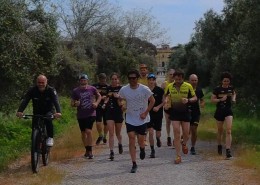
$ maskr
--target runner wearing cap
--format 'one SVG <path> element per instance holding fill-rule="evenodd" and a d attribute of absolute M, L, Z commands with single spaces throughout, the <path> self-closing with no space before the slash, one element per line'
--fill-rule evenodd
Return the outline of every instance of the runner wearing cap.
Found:
<path fill-rule="evenodd" d="M 148 86 L 149 88 L 152 92 L 155 99 L 155 103 L 153 107 L 150 111 L 149 113 L 150 115 L 150 121 L 147 125 L 149 136 L 149 140 L 151 151 L 150 158 L 155 158 L 154 139 L 154 129 L 156 132 L 156 139 L 157 147 L 161 147 L 161 139 L 160 141 L 162 125 L 163 113 L 163 107 L 164 103 L 163 100 L 164 90 L 160 87 L 156 85 L 156 77 L 154 74 L 150 73 L 147 77 L 148 81 Z"/>
<path fill-rule="evenodd" d="M 82 74 L 79 78 L 79 87 L 73 89 L 71 97 L 71 106 L 76 107 L 77 109 L 77 118 L 78 122 L 81 132 L 82 141 L 85 147 L 86 151 L 84 156 L 88 158 L 89 159 L 93 159 L 92 146 L 92 131 L 93 123 L 95 122 L 96 114 L 96 109 L 98 105 L 101 100 L 101 96 L 97 89 L 95 87 L 88 85 L 88 77 L 86 74 Z"/>

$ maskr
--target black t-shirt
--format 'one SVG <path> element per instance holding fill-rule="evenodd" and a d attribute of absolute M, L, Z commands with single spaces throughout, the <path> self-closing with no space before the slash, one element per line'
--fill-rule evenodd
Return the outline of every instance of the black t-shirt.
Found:
<path fill-rule="evenodd" d="M 94 86 L 98 91 L 101 95 L 102 96 L 107 96 L 107 92 L 109 92 L 107 90 L 108 84 L 103 84 L 98 83 L 91 85 Z M 98 107 L 101 108 L 104 102 L 104 100 L 102 99 L 99 104 Z"/>
<path fill-rule="evenodd" d="M 231 108 L 232 96 L 234 93 L 234 88 L 231 86 L 226 87 L 228 88 L 223 88 L 222 86 L 218 86 L 213 90 L 213 94 L 218 98 L 216 99 L 220 99 L 224 96 L 227 95 L 227 97 L 226 101 L 222 101 L 218 102 L 216 106 L 218 107 L 216 108 Z"/>
<path fill-rule="evenodd" d="M 153 90 L 152 90 L 154 98 L 155 98 L 155 102 L 154 107 L 155 107 L 161 104 L 163 100 L 164 90 L 161 88 L 157 86 L 155 86 Z M 154 112 L 152 109 L 149 113 L 151 114 L 149 115 L 154 115 L 156 114 L 162 117 L 163 117 L 163 107 L 161 107 L 158 112 Z"/>
<path fill-rule="evenodd" d="M 118 93 L 119 91 L 122 87 L 123 86 L 111 87 L 113 86 L 108 86 L 107 91 L 107 92 L 109 99 L 106 106 L 109 110 L 110 109 L 120 108 L 117 101 L 118 101 L 118 98 L 114 97 L 113 94 L 114 93 Z"/>
<path fill-rule="evenodd" d="M 195 93 L 197 97 L 197 101 L 192 103 L 190 103 L 190 108 L 192 112 L 192 113 L 196 114 L 200 114 L 201 113 L 200 111 L 200 107 L 199 100 L 201 100 L 204 96 L 204 94 L 201 88 L 197 87 L 198 88 L 194 89 L 195 91 Z"/>

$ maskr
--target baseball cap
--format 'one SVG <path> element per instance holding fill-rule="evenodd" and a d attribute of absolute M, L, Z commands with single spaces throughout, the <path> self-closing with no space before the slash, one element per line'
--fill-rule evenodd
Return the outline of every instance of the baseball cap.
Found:
<path fill-rule="evenodd" d="M 98 76 L 99 79 L 103 79 L 106 78 L 106 74 L 104 73 L 100 73 Z"/>
<path fill-rule="evenodd" d="M 88 76 L 86 74 L 82 74 L 79 76 L 79 80 L 84 79 L 88 80 Z"/>
<path fill-rule="evenodd" d="M 151 74 L 148 74 L 147 79 L 153 78 L 156 79 L 156 77 L 153 73 L 149 73 Z"/>

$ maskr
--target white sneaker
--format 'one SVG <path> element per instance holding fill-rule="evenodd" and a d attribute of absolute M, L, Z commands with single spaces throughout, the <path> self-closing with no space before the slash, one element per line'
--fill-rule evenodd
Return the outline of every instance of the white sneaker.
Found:
<path fill-rule="evenodd" d="M 49 137 L 48 137 L 46 141 L 46 145 L 50 147 L 52 147 L 54 142 L 53 138 Z"/>

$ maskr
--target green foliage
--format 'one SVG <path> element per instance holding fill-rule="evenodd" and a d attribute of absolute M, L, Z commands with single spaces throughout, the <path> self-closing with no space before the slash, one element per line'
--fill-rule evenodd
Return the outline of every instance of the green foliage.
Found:
<path fill-rule="evenodd" d="M 260 131 L 260 127 L 257 119 L 251 119 L 235 117 L 233 127 L 233 132 L 234 142 L 242 144 L 243 143 L 249 143 L 255 145 L 260 145 L 260 137 L 259 133 Z"/>
<path fill-rule="evenodd" d="M 22 124 L 17 121 L 18 120 L 15 121 L 7 117 L 2 117 L 1 115 L 0 128 L 0 133 L 1 137 L 0 138 L 0 170 L 1 172 L 4 168 L 10 161 L 15 159 L 20 156 L 22 151 L 27 150 L 29 149 L 30 143 L 30 136 L 31 132 L 30 123 L 27 121 Z M 23 147 L 28 146 L 25 148 Z"/>
<path fill-rule="evenodd" d="M 260 77 L 260 65 L 259 61 L 260 55 L 260 36 L 259 32 L 260 24 L 260 1 L 256 0 L 227 0 L 221 16 L 211 10 L 205 13 L 203 18 L 200 19 L 196 24 L 195 31 L 190 42 L 183 46 L 178 46 L 176 51 L 171 58 L 170 67 L 179 68 L 184 69 L 187 74 L 195 73 L 199 76 L 202 86 L 216 86 L 220 81 L 220 74 L 224 71 L 230 71 L 233 76 L 232 82 L 238 95 L 238 103 L 237 108 L 239 111 L 251 116 L 260 116 L 260 103 L 260 81 L 258 80 Z"/>
<path fill-rule="evenodd" d="M 19 157 L 24 153 L 30 151 L 31 139 L 31 120 L 25 120 L 16 118 L 15 115 L 8 116 L 1 114 L 0 118 L 0 171 L 4 170 L 9 163 L 13 161 Z M 72 124 L 77 124 L 75 109 L 70 106 L 70 98 L 61 97 L 60 99 L 62 110 L 62 118 L 58 120 L 54 120 L 54 129 L 55 137 L 59 136 L 67 128 Z M 26 113 L 30 113 L 32 108 L 28 107 L 26 110 Z"/>
<path fill-rule="evenodd" d="M 1 21 L 0 22 L 0 84 L 5 87 L 0 90 L 0 92 L 3 96 L 0 101 L 0 110 L 8 110 L 12 109 L 13 102 L 18 100 L 15 98 L 20 97 L 25 88 L 32 84 L 33 78 L 40 73 L 51 74 L 57 74 L 58 70 L 55 56 L 57 51 L 58 37 L 56 22 L 56 18 L 51 14 L 45 12 L 41 3 L 41 1 L 34 1 L 37 3 L 29 5 L 26 0 L 16 1 L 7 0 L 1 1 L 0 12 Z"/>

